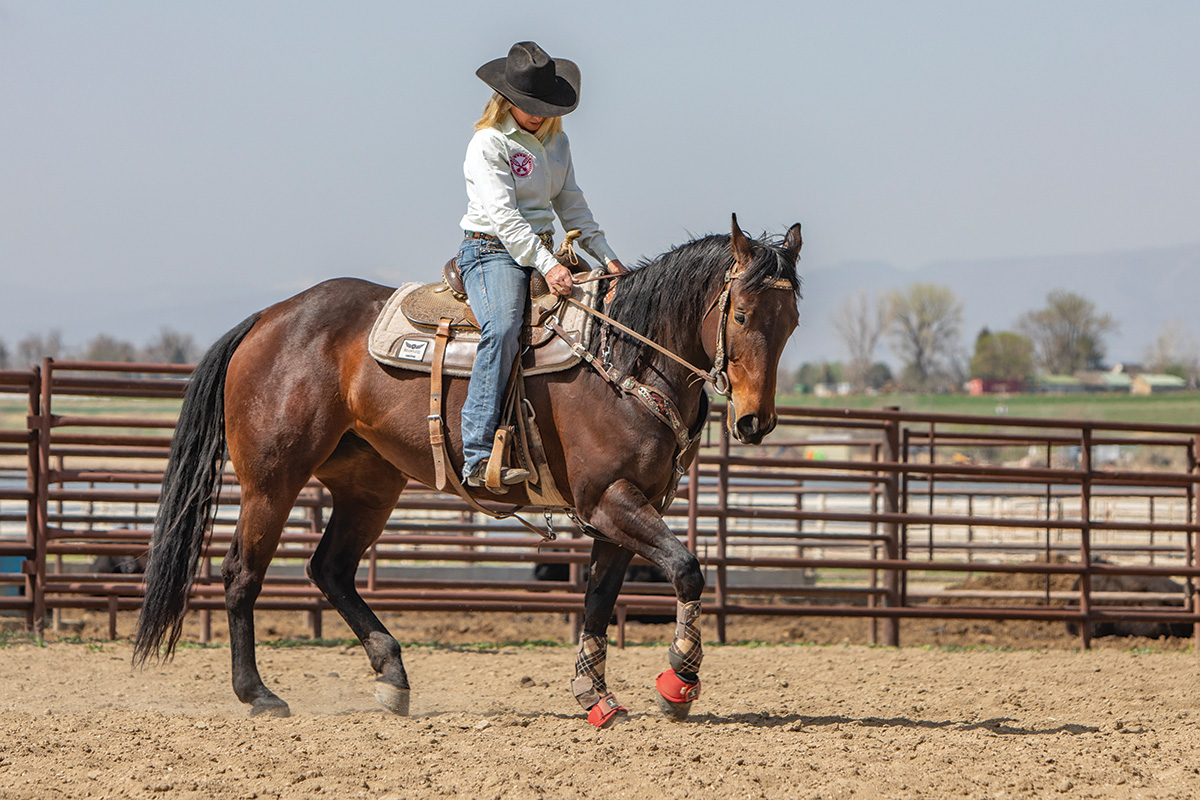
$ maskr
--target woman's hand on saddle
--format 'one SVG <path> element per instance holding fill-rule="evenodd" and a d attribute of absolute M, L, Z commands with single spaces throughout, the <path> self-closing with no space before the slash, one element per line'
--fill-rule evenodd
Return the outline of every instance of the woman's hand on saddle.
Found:
<path fill-rule="evenodd" d="M 612 259 L 607 266 L 607 270 L 610 274 L 619 275 L 625 275 L 629 272 L 618 259 Z"/>
<path fill-rule="evenodd" d="M 551 292 L 558 296 L 569 296 L 575 283 L 573 273 L 565 266 L 560 264 L 551 269 L 545 276 L 548 285 Z"/>

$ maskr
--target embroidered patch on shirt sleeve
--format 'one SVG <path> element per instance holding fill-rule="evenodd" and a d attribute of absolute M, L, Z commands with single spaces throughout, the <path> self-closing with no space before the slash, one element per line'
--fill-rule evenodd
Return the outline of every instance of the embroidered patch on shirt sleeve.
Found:
<path fill-rule="evenodd" d="M 533 167 L 533 159 L 529 154 L 522 152 L 516 152 L 511 155 L 510 160 L 510 166 L 512 173 L 515 177 L 526 177 L 531 174 Z"/>

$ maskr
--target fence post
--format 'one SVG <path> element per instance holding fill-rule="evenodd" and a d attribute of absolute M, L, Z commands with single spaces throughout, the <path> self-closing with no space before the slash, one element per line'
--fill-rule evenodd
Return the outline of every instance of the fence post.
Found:
<path fill-rule="evenodd" d="M 1200 548 L 1200 531 L 1193 531 L 1185 537 L 1186 564 L 1189 568 L 1197 565 L 1197 552 Z M 1187 498 L 1186 519 L 1187 525 L 1194 525 L 1196 518 L 1196 484 L 1190 481 L 1187 486 Z M 1193 614 L 1200 614 L 1200 594 L 1197 590 L 1195 579 L 1189 575 L 1186 580 L 1186 594 L 1190 599 L 1191 610 Z M 1192 476 L 1196 476 L 1197 464 L 1197 452 L 1200 448 L 1200 435 L 1195 435 L 1188 450 L 1188 471 Z M 1200 622 L 1194 622 L 1193 627 L 1193 651 L 1200 654 Z"/>
<path fill-rule="evenodd" d="M 41 406 L 38 421 L 38 457 L 37 524 L 32 582 L 33 633 L 39 638 L 44 635 L 46 607 L 45 588 L 47 567 L 46 562 L 49 530 L 48 511 L 48 500 L 50 477 L 50 432 L 52 424 L 51 415 L 51 388 L 53 359 L 44 357 L 41 372 Z"/>
<path fill-rule="evenodd" d="M 717 558 L 715 594 L 715 612 L 717 627 L 717 640 L 724 645 L 726 641 L 726 626 L 727 580 L 725 560 L 727 549 L 727 521 L 729 489 L 729 469 L 728 460 L 730 453 L 728 427 L 722 419 L 722 433 L 719 443 L 719 456 L 717 496 L 717 531 L 716 552 Z M 730 407 L 726 406 L 724 414 L 728 415 Z"/>
<path fill-rule="evenodd" d="M 29 438 L 27 446 L 27 479 L 26 486 L 29 496 L 26 505 L 26 543 L 30 550 L 36 553 L 39 531 L 38 525 L 41 494 L 40 463 L 40 426 L 35 427 L 34 422 L 40 415 L 40 368 L 34 367 L 31 371 L 28 386 L 28 418 L 26 428 Z M 35 561 L 28 558 L 22 564 L 25 595 L 31 601 L 35 594 Z M 36 617 L 31 603 L 26 610 L 26 631 L 33 631 Z"/>
<path fill-rule="evenodd" d="M 325 489 L 323 485 L 319 485 L 315 491 L 314 503 L 309 512 L 310 520 L 310 529 L 313 534 L 320 535 L 324 532 L 324 519 Z"/>
<path fill-rule="evenodd" d="M 209 644 L 212 639 L 212 613 L 210 609 L 205 608 L 200 610 L 199 614 L 200 624 L 200 642 L 203 644 Z M 201 574 L 206 584 L 211 582 L 213 575 L 211 556 L 206 552 L 202 562 L 202 569 Z"/>
<path fill-rule="evenodd" d="M 1044 555 L 1046 564 L 1050 565 L 1052 558 L 1052 530 L 1050 524 L 1052 520 L 1052 507 L 1054 503 L 1053 487 L 1048 479 L 1045 486 L 1046 517 L 1047 525 L 1045 529 L 1045 542 Z M 1047 572 L 1045 576 L 1045 605 L 1050 606 L 1051 596 L 1052 573 Z M 1051 470 L 1053 462 L 1052 455 L 1052 443 L 1048 437 L 1046 443 L 1046 450 L 1045 467 L 1047 471 Z M 1059 520 L 1063 519 L 1061 505 L 1059 505 Z"/>
<path fill-rule="evenodd" d="M 573 591 L 579 592 L 580 604 L 584 604 L 582 599 L 586 596 L 586 588 L 588 583 L 589 565 L 571 561 L 568 565 L 568 581 Z M 573 610 L 568 615 L 570 631 L 570 642 L 577 645 L 583 632 L 584 620 L 583 613 L 578 610 Z M 569 538 L 573 540 L 580 540 L 584 534 L 574 525 Z M 620 624 L 619 638 L 624 639 L 623 623 Z"/>
<path fill-rule="evenodd" d="M 804 513 L 804 495 L 805 485 L 802 477 L 796 480 L 794 509 L 798 515 Z M 797 538 L 802 541 L 804 534 L 804 523 L 802 518 L 798 517 L 795 524 Z M 803 544 L 797 544 L 796 553 L 797 558 L 805 558 L 805 548 Z"/>
<path fill-rule="evenodd" d="M 898 511 L 903 517 L 907 518 L 913 493 L 913 477 L 905 470 L 898 481 L 899 501 Z M 897 525 L 898 558 L 907 563 L 909 559 L 909 527 L 907 523 L 901 523 Z M 912 438 L 911 431 L 905 427 L 900 434 L 899 461 L 906 464 L 910 461 L 912 450 Z M 897 576 L 899 588 L 899 600 L 897 604 L 902 607 L 907 605 L 908 571 L 900 571 Z"/>
<path fill-rule="evenodd" d="M 1083 617 L 1080 627 L 1081 648 L 1085 650 L 1090 649 L 1091 639 L 1091 512 L 1092 464 L 1091 451 L 1093 430 L 1089 425 L 1085 424 L 1082 429 L 1081 460 L 1082 481 L 1081 486 L 1081 539 L 1080 544 L 1081 560 L 1085 570 L 1080 576 L 1080 609 Z"/>
<path fill-rule="evenodd" d="M 698 452 L 689 467 L 688 472 L 688 500 L 686 541 L 688 549 L 694 554 L 697 552 L 698 542 L 699 489 L 699 468 L 700 456 Z"/>
<path fill-rule="evenodd" d="M 873 480 L 870 484 L 869 497 L 871 519 L 869 531 L 872 537 L 869 550 L 871 561 L 879 559 L 879 547 L 875 537 L 879 531 L 879 523 L 875 517 L 879 512 L 880 488 L 878 482 Z M 874 608 L 879 604 L 874 590 L 878 588 L 878 569 L 870 569 L 869 587 L 872 591 L 868 596 L 868 608 Z M 870 616 L 869 641 L 870 645 L 878 645 L 880 617 Z M 871 448 L 871 456 L 873 464 L 878 465 L 881 459 L 881 446 L 880 442 L 873 442 Z M 878 477 L 880 472 L 876 471 L 873 476 Z"/>
<path fill-rule="evenodd" d="M 1149 553 L 1149 560 L 1150 566 L 1154 566 L 1156 558 L 1155 545 L 1155 509 L 1156 505 L 1154 496 L 1151 494 L 1147 497 L 1148 505 L 1148 533 L 1150 550 Z M 1168 520 L 1170 519 L 1168 510 Z"/>
<path fill-rule="evenodd" d="M 973 561 L 974 529 L 974 525 L 968 524 L 967 529 L 967 543 L 966 560 L 969 562 Z M 974 490 L 969 490 L 966 497 L 967 503 L 967 515 L 969 519 L 973 519 L 974 515 L 974 505 L 975 497 Z"/>
<path fill-rule="evenodd" d="M 932 518 L 935 510 L 936 473 L 930 471 L 926 480 L 927 500 L 927 512 Z M 935 422 L 928 422 L 928 430 L 929 466 L 934 466 L 936 459 L 936 426 Z M 934 542 L 935 526 L 932 520 L 927 527 L 927 551 L 929 560 L 933 562 L 935 555 L 935 546 Z M 907 589 L 907 572 L 905 578 L 905 592 Z"/>
<path fill-rule="evenodd" d="M 901 506 L 899 465 L 900 461 L 900 427 L 898 419 L 890 418 L 885 424 L 884 459 L 890 466 L 884 488 L 884 513 L 892 515 L 899 514 Z M 898 568 L 888 568 L 884 574 L 884 605 L 888 607 L 900 607 L 900 576 Z M 900 526 L 893 518 L 884 524 L 886 539 L 885 549 L 888 560 L 898 560 L 900 556 Z M 884 644 L 888 646 L 899 646 L 900 640 L 899 632 L 900 622 L 898 617 L 889 617 L 884 620 Z M 899 413 L 899 407 L 891 406 L 885 410 Z"/>

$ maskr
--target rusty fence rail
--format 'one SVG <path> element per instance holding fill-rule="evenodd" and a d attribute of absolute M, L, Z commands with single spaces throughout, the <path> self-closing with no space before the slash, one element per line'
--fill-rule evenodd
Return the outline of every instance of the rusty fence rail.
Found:
<path fill-rule="evenodd" d="M 857 616 L 871 619 L 871 640 L 898 645 L 902 618 L 1053 620 L 1078 624 L 1082 646 L 1088 646 L 1094 625 L 1136 620 L 1187 628 L 1200 643 L 1196 505 L 1198 426 L 1174 426 L 803 408 L 779 408 L 779 427 L 760 447 L 743 446 L 722 435 L 725 408 L 713 408 L 706 439 L 667 518 L 703 563 L 708 583 L 704 605 L 722 642 L 731 615 Z M 107 609 L 111 636 L 116 637 L 118 613 L 141 606 L 140 575 L 113 571 L 146 552 L 172 430 L 189 366 L 46 361 L 38 370 L 0 373 L 0 609 L 24 614 L 31 629 L 67 609 Z M 578 622 L 590 541 L 556 516 L 559 539 L 547 547 L 519 527 L 477 515 L 456 498 L 416 487 L 405 492 L 378 543 L 368 553 L 359 572 L 359 591 L 377 610 L 460 610 L 569 613 Z M 331 511 L 330 495 L 315 480 L 304 489 L 290 517 L 257 607 L 306 612 L 317 637 L 329 606 L 302 573 Z M 231 472 L 226 477 L 192 601 L 204 640 L 211 636 L 211 613 L 224 607 L 219 565 L 232 541 L 240 494 Z M 618 604 L 618 640 L 630 613 L 671 613 L 675 600 L 665 583 L 629 583 Z M 565 581 L 534 581 L 532 566 L 566 564 Z M 962 585 L 964 578 L 1013 575 L 1013 587 Z M 1127 585 L 1134 575 L 1153 582 L 1134 592 Z"/>

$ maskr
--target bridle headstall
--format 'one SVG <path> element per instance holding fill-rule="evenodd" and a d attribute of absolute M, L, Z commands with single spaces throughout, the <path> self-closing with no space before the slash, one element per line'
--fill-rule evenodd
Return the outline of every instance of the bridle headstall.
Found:
<path fill-rule="evenodd" d="M 694 432 L 685 425 L 675 404 L 662 392 L 629 376 L 620 376 L 614 367 L 603 364 L 569 332 L 561 327 L 557 313 L 552 312 L 542 324 L 568 343 L 573 352 L 619 392 L 637 398 L 651 414 L 665 424 L 676 437 L 675 467 L 672 481 L 657 510 L 663 513 L 673 500 L 692 453 L 704 430 L 703 420 L 698 420 Z M 701 330 L 713 309 L 720 308 L 720 317 L 712 369 L 706 371 L 692 364 L 682 357 L 598 310 L 566 296 L 561 305 L 571 304 L 680 364 L 698 378 L 710 384 L 718 395 L 727 398 L 732 410 L 731 387 L 727 371 L 726 336 L 733 282 L 742 277 L 746 268 L 736 259 L 725 271 L 723 288 L 707 309 L 701 320 Z M 793 289 L 791 282 L 783 278 L 772 281 L 768 288 Z M 608 279 L 617 280 L 623 275 L 611 274 L 586 278 L 576 283 Z M 609 295 L 610 303 L 617 287 L 614 283 Z"/>

